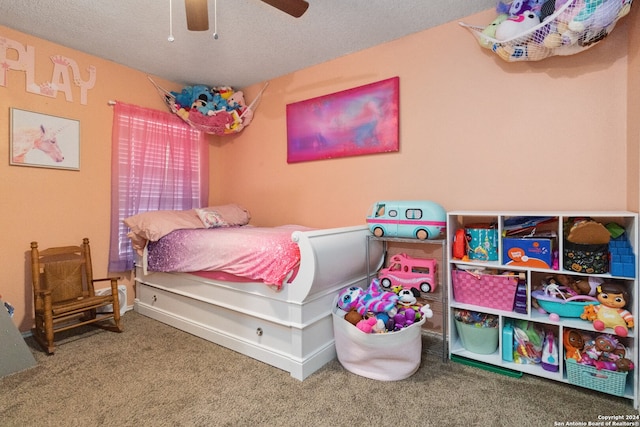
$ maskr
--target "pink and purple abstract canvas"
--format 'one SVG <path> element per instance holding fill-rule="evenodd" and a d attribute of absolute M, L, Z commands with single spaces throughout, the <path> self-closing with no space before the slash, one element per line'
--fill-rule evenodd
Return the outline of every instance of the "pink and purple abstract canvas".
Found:
<path fill-rule="evenodd" d="M 378 153 L 399 151 L 399 77 L 393 77 L 385 80 L 327 95 L 287 105 L 287 162 L 291 163 Z"/>

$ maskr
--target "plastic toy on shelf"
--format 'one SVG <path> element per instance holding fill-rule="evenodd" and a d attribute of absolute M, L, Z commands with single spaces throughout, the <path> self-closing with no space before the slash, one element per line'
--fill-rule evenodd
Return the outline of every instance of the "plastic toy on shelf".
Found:
<path fill-rule="evenodd" d="M 401 286 L 405 289 L 414 288 L 422 292 L 427 293 L 435 291 L 437 284 L 435 275 L 437 263 L 435 259 L 421 258 L 417 258 L 411 257 L 405 254 L 396 254 L 390 258 L 389 266 L 380 270 L 378 277 L 383 288 L 390 289 L 396 286 Z"/>
<path fill-rule="evenodd" d="M 433 201 L 379 201 L 374 204 L 369 215 L 367 216 L 366 221 L 372 233 L 377 237 L 383 236 L 405 238 L 416 238 L 420 240 L 442 238 L 445 231 L 446 223 L 446 212 L 443 207 Z"/>

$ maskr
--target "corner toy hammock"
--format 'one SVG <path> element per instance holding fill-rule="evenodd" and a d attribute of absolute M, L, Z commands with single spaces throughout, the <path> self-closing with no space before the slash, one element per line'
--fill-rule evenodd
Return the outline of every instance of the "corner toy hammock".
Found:
<path fill-rule="evenodd" d="M 633 0 L 504 0 L 498 2 L 496 9 L 498 15 L 492 23 L 485 27 L 480 27 L 461 23 L 459 24 L 472 32 L 482 47 L 491 50 L 504 60 L 508 62 L 541 60 L 550 56 L 561 56 L 572 55 L 583 51 L 602 41 L 614 28 L 618 20 L 628 14 Z"/>
<path fill-rule="evenodd" d="M 243 91 L 235 91 L 230 87 L 208 87 L 203 85 L 185 86 L 180 93 L 165 90 L 148 77 L 171 112 L 175 114 L 192 127 L 205 133 L 220 136 L 238 133 L 250 124 L 257 104 L 269 83 L 266 83 L 255 99 L 249 105 L 245 104 Z"/>

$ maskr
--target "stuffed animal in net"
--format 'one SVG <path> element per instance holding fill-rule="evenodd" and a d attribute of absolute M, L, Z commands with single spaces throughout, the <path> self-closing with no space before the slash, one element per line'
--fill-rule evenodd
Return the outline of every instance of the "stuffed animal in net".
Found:
<path fill-rule="evenodd" d="M 540 23 L 539 17 L 535 13 L 528 11 L 519 15 L 508 18 L 496 26 L 495 33 L 495 38 L 500 41 L 512 39 L 513 38 L 526 33 Z"/>
<path fill-rule="evenodd" d="M 509 15 L 505 14 L 499 14 L 489 25 L 485 27 L 482 33 L 484 37 L 478 37 L 478 41 L 481 47 L 488 49 L 492 49 L 493 45 L 493 41 L 491 39 L 496 39 L 496 28 L 503 22 L 509 18 Z M 453 255 L 457 258 L 462 258 L 465 254 L 460 254 L 459 256 Z M 462 231 L 464 234 L 464 230 L 459 230 Z"/>

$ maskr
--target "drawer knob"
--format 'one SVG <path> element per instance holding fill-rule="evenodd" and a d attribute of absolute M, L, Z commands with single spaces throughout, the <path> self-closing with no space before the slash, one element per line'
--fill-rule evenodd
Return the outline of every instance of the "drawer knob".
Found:
<path fill-rule="evenodd" d="M 263 331 L 262 328 L 258 327 L 260 328 L 257 328 L 256 333 L 258 336 L 262 336 L 263 335 Z"/>

